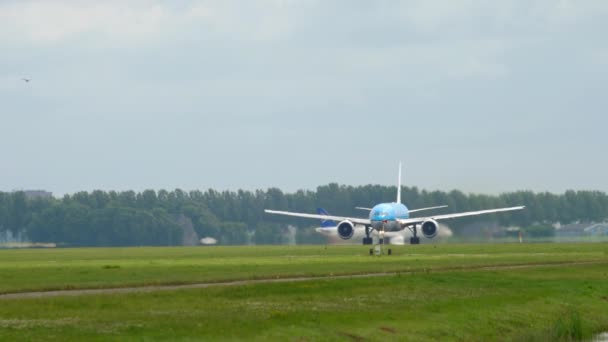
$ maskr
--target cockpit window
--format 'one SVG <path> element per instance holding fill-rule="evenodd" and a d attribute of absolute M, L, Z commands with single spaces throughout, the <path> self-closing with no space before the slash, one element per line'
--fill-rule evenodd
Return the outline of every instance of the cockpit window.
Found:
<path fill-rule="evenodd" d="M 387 212 L 375 211 L 374 214 L 376 216 L 387 216 L 390 214 Z"/>

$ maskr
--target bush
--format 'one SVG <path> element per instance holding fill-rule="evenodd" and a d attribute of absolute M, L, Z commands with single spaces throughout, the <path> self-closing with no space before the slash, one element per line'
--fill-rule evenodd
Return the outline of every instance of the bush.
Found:
<path fill-rule="evenodd" d="M 523 229 L 524 234 L 529 237 L 551 237 L 555 236 L 555 229 L 553 226 L 549 225 L 534 225 Z"/>
<path fill-rule="evenodd" d="M 554 341 L 579 341 L 583 340 L 584 335 L 584 331 L 581 317 L 579 312 L 574 310 L 570 310 L 559 317 L 551 329 L 549 338 Z"/>

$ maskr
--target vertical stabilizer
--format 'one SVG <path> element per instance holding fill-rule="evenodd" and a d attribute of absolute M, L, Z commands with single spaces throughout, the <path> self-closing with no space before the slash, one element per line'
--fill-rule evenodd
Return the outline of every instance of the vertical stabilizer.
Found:
<path fill-rule="evenodd" d="M 322 218 L 321 223 L 321 227 L 323 228 L 332 227 L 336 227 L 337 225 L 337 223 L 335 221 L 331 220 L 323 220 Z M 329 214 L 325 209 L 321 208 L 317 208 L 317 213 L 320 215 L 329 216 Z"/>
<path fill-rule="evenodd" d="M 400 160 L 399 165 L 398 183 L 397 190 L 397 198 L 396 203 L 401 203 L 401 180 L 402 170 L 401 172 L 402 164 Z"/>

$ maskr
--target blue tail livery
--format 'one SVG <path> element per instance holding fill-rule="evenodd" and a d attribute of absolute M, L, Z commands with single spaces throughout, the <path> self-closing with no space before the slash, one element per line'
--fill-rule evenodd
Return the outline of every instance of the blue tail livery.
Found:
<path fill-rule="evenodd" d="M 325 228 L 326 227 L 336 227 L 336 222 L 332 220 L 327 219 L 321 219 L 321 227 Z M 317 208 L 317 214 L 327 216 L 329 216 L 329 214 L 325 209 L 321 208 Z"/>

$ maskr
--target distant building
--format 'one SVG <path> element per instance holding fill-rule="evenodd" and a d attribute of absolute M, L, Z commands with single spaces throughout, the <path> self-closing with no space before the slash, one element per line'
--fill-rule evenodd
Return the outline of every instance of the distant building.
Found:
<path fill-rule="evenodd" d="M 608 236 L 608 223 L 599 223 L 590 226 L 584 229 L 585 232 L 590 235 L 597 236 Z"/>
<path fill-rule="evenodd" d="M 575 223 L 573 224 L 565 225 L 560 227 L 556 229 L 556 236 L 561 237 L 589 236 L 608 236 L 608 223 Z"/>

